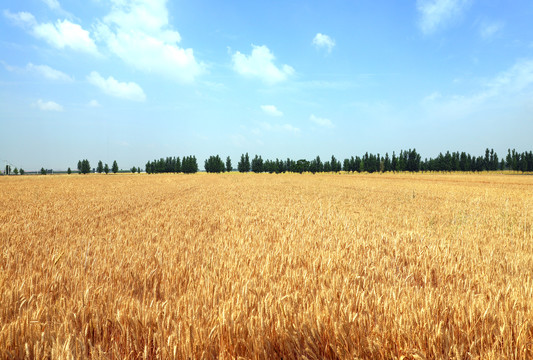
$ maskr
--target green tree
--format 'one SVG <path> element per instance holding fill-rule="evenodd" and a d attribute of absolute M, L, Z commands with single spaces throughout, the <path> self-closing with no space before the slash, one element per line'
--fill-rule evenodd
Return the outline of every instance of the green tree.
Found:
<path fill-rule="evenodd" d="M 88 174 L 91 170 L 89 161 L 86 159 L 82 160 L 81 159 L 78 163 L 78 169 L 81 174 Z"/>
<path fill-rule="evenodd" d="M 225 168 L 225 166 L 222 160 L 219 155 L 215 155 L 217 156 L 211 156 L 207 159 L 205 160 L 204 165 L 206 172 L 211 173 L 219 173 L 224 172 Z"/>
<path fill-rule="evenodd" d="M 112 165 L 112 170 L 115 175 L 118 172 L 119 168 L 117 163 L 115 159 Z"/>
<path fill-rule="evenodd" d="M 227 156 L 226 161 L 226 170 L 227 172 L 231 172 L 233 170 L 232 165 L 231 159 L 230 156 Z"/>
<path fill-rule="evenodd" d="M 198 167 L 197 160 L 195 156 L 187 156 L 189 157 L 184 157 L 182 161 L 182 172 L 186 174 L 190 174 L 195 173 L 198 171 Z"/>
<path fill-rule="evenodd" d="M 106 175 L 108 174 L 110 169 L 109 168 L 108 164 L 106 163 L 104 167 L 104 171 Z"/>
<path fill-rule="evenodd" d="M 263 159 L 260 157 L 262 156 L 255 155 L 255 156 L 251 163 L 251 168 L 252 172 L 256 173 L 260 173 L 263 172 Z"/>
<path fill-rule="evenodd" d="M 139 166 L 137 169 L 137 173 L 140 174 L 141 170 L 141 169 Z"/>
<path fill-rule="evenodd" d="M 70 167 L 68 167 L 67 171 L 67 175 L 68 173 L 70 175 L 72 172 Z"/>
<path fill-rule="evenodd" d="M 343 164 L 343 168 L 342 170 L 346 172 L 350 172 L 351 168 L 350 163 L 350 159 L 346 158 L 346 160 L 345 158 Z"/>
<path fill-rule="evenodd" d="M 244 154 L 241 154 L 241 157 L 237 165 L 237 170 L 240 172 L 244 172 Z"/>
<path fill-rule="evenodd" d="M 133 166 L 130 171 L 133 173 L 136 173 L 137 172 L 137 168 L 134 166 Z"/>
<path fill-rule="evenodd" d="M 103 164 L 101 160 L 98 163 L 97 167 L 97 171 L 100 175 L 103 171 Z"/>
<path fill-rule="evenodd" d="M 15 167 L 14 171 L 13 171 L 16 176 L 17 174 L 18 176 L 19 172 L 18 168 Z"/>
<path fill-rule="evenodd" d="M 394 150 L 393 152 L 391 162 L 391 170 L 395 172 L 398 171 L 398 160 L 396 156 Z"/>
<path fill-rule="evenodd" d="M 10 175 L 11 171 L 11 167 L 10 165 L 6 165 L 5 171 L 5 175 Z"/>
<path fill-rule="evenodd" d="M 333 172 L 337 172 L 341 171 L 342 168 L 341 163 L 339 160 L 338 162 L 334 155 L 332 155 L 330 164 L 331 166 L 331 171 Z"/>
<path fill-rule="evenodd" d="M 41 176 L 42 175 L 46 175 L 47 173 L 47 172 L 44 168 L 43 166 L 40 171 Z"/>
<path fill-rule="evenodd" d="M 250 170 L 250 162 L 248 153 L 241 155 L 241 159 L 238 164 L 238 171 L 241 172 L 249 172 Z"/>
<path fill-rule="evenodd" d="M 308 161 L 304 159 L 301 159 L 297 161 L 293 169 L 293 171 L 301 174 L 301 173 L 309 171 L 309 163 Z"/>
<path fill-rule="evenodd" d="M 24 175 L 25 173 L 25 172 L 21 167 L 20 171 L 20 175 Z"/>
<path fill-rule="evenodd" d="M 387 152 L 384 159 L 384 171 L 386 172 L 390 172 L 392 170 L 392 166 L 391 161 Z"/>

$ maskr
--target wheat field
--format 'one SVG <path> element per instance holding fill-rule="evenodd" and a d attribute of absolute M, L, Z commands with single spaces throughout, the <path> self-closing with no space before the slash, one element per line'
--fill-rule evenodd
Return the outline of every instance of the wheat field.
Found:
<path fill-rule="evenodd" d="M 107 359 L 281 359 L 533 359 L 533 176 L 490 174 L 319 174 L 230 174 L 160 175 L 77 175 L 0 177 L 0 358 Z"/>

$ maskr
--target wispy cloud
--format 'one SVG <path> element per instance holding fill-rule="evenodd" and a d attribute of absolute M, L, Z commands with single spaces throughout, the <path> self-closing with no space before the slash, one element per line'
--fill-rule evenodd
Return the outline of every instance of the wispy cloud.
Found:
<path fill-rule="evenodd" d="M 294 134 L 298 134 L 302 131 L 299 128 L 287 123 L 282 125 L 281 126 L 281 127 L 284 131 L 289 132 Z"/>
<path fill-rule="evenodd" d="M 72 14 L 71 14 L 63 9 L 60 4 L 58 0 L 42 0 L 50 9 L 63 16 L 69 18 L 73 18 Z"/>
<path fill-rule="evenodd" d="M 498 21 L 484 21 L 480 23 L 479 28 L 479 33 L 482 38 L 486 40 L 489 40 L 495 37 L 502 32 L 505 26 L 504 22 Z"/>
<path fill-rule="evenodd" d="M 46 78 L 52 80 L 69 82 L 73 82 L 73 78 L 66 74 L 58 70 L 52 68 L 46 65 L 35 65 L 30 63 L 25 67 L 28 71 L 37 73 Z"/>
<path fill-rule="evenodd" d="M 330 53 L 335 45 L 335 41 L 329 36 L 324 34 L 318 33 L 317 33 L 312 42 L 314 46 L 318 49 L 324 49 L 329 53 Z"/>
<path fill-rule="evenodd" d="M 100 103 L 96 100 L 92 99 L 94 100 L 89 101 L 89 103 L 87 105 L 88 107 L 95 108 L 101 107 Z"/>
<path fill-rule="evenodd" d="M 326 118 L 318 117 L 313 114 L 311 114 L 310 117 L 310 121 L 322 127 L 330 128 L 334 128 L 334 125 L 331 120 Z"/>
<path fill-rule="evenodd" d="M 44 77 L 50 80 L 70 82 L 74 81 L 72 77 L 58 70 L 52 68 L 46 65 L 35 65 L 31 63 L 28 63 L 25 68 L 16 67 L 8 64 L 3 61 L 0 61 L 8 71 L 12 72 L 21 73 L 27 73 L 36 74 Z"/>
<path fill-rule="evenodd" d="M 420 29 L 424 34 L 428 35 L 447 27 L 452 23 L 458 20 L 471 4 L 471 0 L 417 0 L 417 10 L 419 14 L 419 24 Z"/>
<path fill-rule="evenodd" d="M 284 114 L 273 105 L 261 105 L 261 109 L 267 114 L 271 116 L 278 117 L 284 116 L 282 115 Z"/>
<path fill-rule="evenodd" d="M 79 25 L 73 23 L 68 20 L 58 20 L 54 23 L 38 23 L 32 14 L 26 12 L 12 13 L 4 9 L 4 16 L 9 19 L 15 24 L 25 29 L 35 37 L 45 40 L 50 45 L 59 49 L 70 48 L 73 50 L 95 55 L 99 54 L 96 45 L 90 36 L 90 33 Z"/>
<path fill-rule="evenodd" d="M 61 112 L 64 110 L 63 106 L 62 106 L 55 102 L 51 101 L 44 101 L 40 99 L 32 106 L 34 106 L 43 111 L 52 111 Z"/>
<path fill-rule="evenodd" d="M 248 56 L 238 51 L 232 56 L 233 68 L 239 74 L 246 76 L 259 78 L 264 82 L 268 84 L 275 84 L 287 80 L 290 76 L 294 74 L 294 69 L 290 66 L 285 64 L 280 67 L 278 67 L 274 64 L 275 56 L 266 46 L 258 46 L 252 45 L 252 53 Z"/>
<path fill-rule="evenodd" d="M 59 4 L 58 0 L 42 0 L 50 9 L 55 10 L 61 9 L 60 2 Z"/>
<path fill-rule="evenodd" d="M 506 104 L 507 107 L 511 108 L 516 104 L 522 101 L 531 99 L 533 95 L 533 59 L 525 59 L 516 62 L 512 67 L 507 70 L 502 72 L 491 79 L 483 83 L 478 91 L 468 95 L 455 94 L 447 96 L 441 95 L 438 91 L 423 98 L 422 104 L 433 113 L 442 116 L 449 116 L 457 118 L 462 118 L 474 112 L 481 111 L 488 105 Z"/>
<path fill-rule="evenodd" d="M 93 71 L 88 77 L 87 75 L 87 80 L 93 85 L 99 88 L 103 92 L 108 95 L 128 100 L 137 101 L 145 101 L 146 97 L 144 92 L 141 87 L 137 84 L 133 82 L 120 82 L 111 76 L 106 79 L 101 76 L 98 72 Z"/>

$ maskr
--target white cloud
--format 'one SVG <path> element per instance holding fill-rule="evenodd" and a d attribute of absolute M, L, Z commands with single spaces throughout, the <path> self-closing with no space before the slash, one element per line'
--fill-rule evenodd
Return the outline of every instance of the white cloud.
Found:
<path fill-rule="evenodd" d="M 35 26 L 37 23 L 34 16 L 30 13 L 26 12 L 12 13 L 8 10 L 4 10 L 3 12 L 4 16 L 5 17 L 10 20 L 16 25 L 25 28 Z"/>
<path fill-rule="evenodd" d="M 89 107 L 96 108 L 101 107 L 101 106 L 98 101 L 93 99 L 94 100 L 89 101 L 89 103 L 87 104 Z"/>
<path fill-rule="evenodd" d="M 137 0 L 133 2 L 128 2 L 120 0 L 113 0 L 113 10 L 96 27 L 97 38 L 107 45 L 108 49 L 130 66 L 149 73 L 154 73 L 183 82 L 193 82 L 197 77 L 206 72 L 206 65 L 197 61 L 192 48 L 182 48 L 177 44 L 181 42 L 181 35 L 169 25 L 168 12 L 166 6 L 166 0 Z"/>
<path fill-rule="evenodd" d="M 62 106 L 55 102 L 51 101 L 44 101 L 40 99 L 33 105 L 43 111 L 54 111 L 61 112 L 64 110 Z"/>
<path fill-rule="evenodd" d="M 284 116 L 282 115 L 284 114 L 273 105 L 261 105 L 261 109 L 267 114 L 271 116 L 278 117 Z"/>
<path fill-rule="evenodd" d="M 238 73 L 245 76 L 256 77 L 269 84 L 273 84 L 287 80 L 288 77 L 294 74 L 294 69 L 290 66 L 285 64 L 278 68 L 274 63 L 275 57 L 269 49 L 265 46 L 258 46 L 252 45 L 253 49 L 251 55 L 248 56 L 237 51 L 232 57 L 233 69 Z"/>
<path fill-rule="evenodd" d="M 58 0 L 42 0 L 42 2 L 46 4 L 49 8 L 57 13 L 57 14 L 70 19 L 74 18 L 74 16 L 62 8 Z"/>
<path fill-rule="evenodd" d="M 92 71 L 87 78 L 89 82 L 97 87 L 103 92 L 108 95 L 129 100 L 138 101 L 145 101 L 146 97 L 141 87 L 137 84 L 133 82 L 120 82 L 115 79 L 111 76 L 106 79 L 101 76 L 98 72 Z"/>
<path fill-rule="evenodd" d="M 54 47 L 59 49 L 70 48 L 74 50 L 91 54 L 98 55 L 98 50 L 88 31 L 83 29 L 80 25 L 71 22 L 67 20 L 57 20 L 56 23 L 38 23 L 33 15 L 25 12 L 21 12 L 14 14 L 6 10 L 3 15 L 11 20 L 16 24 L 28 30 L 34 37 L 41 38 Z"/>
<path fill-rule="evenodd" d="M 483 22 L 480 24 L 479 31 L 480 35 L 483 39 L 488 40 L 493 38 L 499 34 L 503 29 L 504 28 L 504 24 L 505 23 L 496 21 L 497 22 Z"/>
<path fill-rule="evenodd" d="M 434 33 L 438 30 L 446 27 L 452 22 L 457 21 L 470 5 L 471 0 L 417 0 L 417 9 L 419 13 L 419 26 L 422 32 L 427 35 Z"/>
<path fill-rule="evenodd" d="M 66 47 L 70 47 L 74 50 L 95 55 L 99 54 L 97 48 L 88 31 L 84 30 L 80 25 L 72 23 L 68 20 L 58 21 L 54 24 L 46 23 L 36 25 L 33 29 L 34 36 L 41 38 L 48 42 L 51 45 L 57 48 L 62 49 Z"/>
<path fill-rule="evenodd" d="M 72 82 L 73 78 L 66 74 L 58 70 L 56 70 L 46 65 L 35 65 L 31 63 L 28 63 L 25 68 L 15 67 L 17 66 L 12 66 L 2 61 L 0 61 L 8 71 L 12 72 L 21 73 L 30 73 L 37 74 L 51 80 L 70 82 Z"/>
<path fill-rule="evenodd" d="M 310 114 L 310 121 L 322 127 L 330 128 L 334 128 L 334 125 L 330 119 L 318 117 L 312 114 L 311 116 Z"/>
<path fill-rule="evenodd" d="M 327 35 L 319 33 L 317 33 L 315 37 L 313 39 L 313 46 L 314 44 L 316 48 L 324 48 L 326 49 L 328 53 L 330 53 L 335 45 L 335 41 L 330 37 Z"/>
<path fill-rule="evenodd" d="M 72 77 L 58 70 L 52 68 L 46 65 L 35 65 L 29 62 L 26 68 L 28 71 L 37 73 L 46 78 L 52 80 L 62 81 L 69 82 L 73 81 Z"/>

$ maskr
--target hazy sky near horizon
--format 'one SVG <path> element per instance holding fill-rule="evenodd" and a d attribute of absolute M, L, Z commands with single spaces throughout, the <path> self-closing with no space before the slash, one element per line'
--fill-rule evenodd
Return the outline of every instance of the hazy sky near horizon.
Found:
<path fill-rule="evenodd" d="M 528 0 L 433 0 L 399 1 L 342 0 L 322 1 L 289 0 L 285 1 L 43 0 L 3 0 L 0 9 L 0 158 L 26 170 L 75 167 L 79 159 L 88 158 L 94 166 L 99 159 L 111 164 L 114 159 L 125 169 L 159 157 L 196 155 L 201 169 L 208 155 L 231 156 L 235 168 L 241 153 L 259 154 L 266 158 L 328 158 L 333 154 L 339 159 L 368 152 L 383 154 L 415 147 L 425 158 L 451 149 L 482 156 L 487 146 L 504 155 L 509 147 L 522 151 L 533 149 L 533 2 Z"/>

